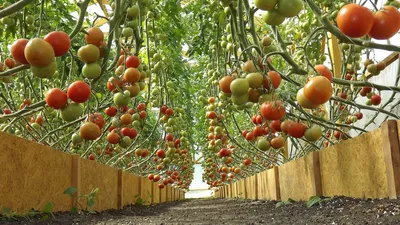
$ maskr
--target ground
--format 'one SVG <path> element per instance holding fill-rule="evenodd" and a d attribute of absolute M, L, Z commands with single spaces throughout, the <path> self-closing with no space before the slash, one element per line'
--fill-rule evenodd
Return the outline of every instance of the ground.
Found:
<path fill-rule="evenodd" d="M 336 197 L 329 201 L 307 208 L 304 202 L 298 202 L 288 205 L 282 207 L 276 208 L 276 201 L 258 201 L 238 199 L 191 199 L 177 202 L 173 202 L 150 206 L 130 206 L 126 207 L 122 210 L 112 210 L 95 214 L 83 213 L 85 214 L 56 213 L 54 218 L 52 218 L 47 221 L 42 221 L 38 218 L 34 219 L 11 222 L 0 221 L 0 224 L 8 225 L 21 224 L 48 224 L 55 225 L 80 224 L 84 225 L 139 224 L 250 224 L 330 224 L 328 225 L 349 224 L 380 224 L 391 225 L 400 224 L 400 211 L 399 200 L 390 200 L 386 199 L 376 200 L 364 200 L 341 197 Z"/>

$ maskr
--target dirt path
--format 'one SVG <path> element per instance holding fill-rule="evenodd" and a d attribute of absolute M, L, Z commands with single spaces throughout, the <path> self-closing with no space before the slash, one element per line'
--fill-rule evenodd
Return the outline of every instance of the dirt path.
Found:
<path fill-rule="evenodd" d="M 168 203 L 152 206 L 131 206 L 119 211 L 114 210 L 96 214 L 82 214 L 60 213 L 56 214 L 54 219 L 47 221 L 32 220 L 30 221 L 8 222 L 0 221 L 0 224 L 55 224 L 59 225 L 74 224 L 90 225 L 133 224 L 236 224 L 327 224 L 331 225 L 344 224 L 400 224 L 400 200 L 360 200 L 340 197 L 342 198 L 335 198 L 322 204 L 307 208 L 304 202 L 300 202 L 282 207 L 276 208 L 276 202 L 256 201 L 236 199 L 195 199 Z"/>

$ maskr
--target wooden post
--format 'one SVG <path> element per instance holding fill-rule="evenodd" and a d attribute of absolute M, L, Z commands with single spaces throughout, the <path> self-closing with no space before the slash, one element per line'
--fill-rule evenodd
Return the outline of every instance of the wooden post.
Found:
<path fill-rule="evenodd" d="M 258 175 L 257 174 L 253 175 L 254 177 L 254 190 L 252 191 L 255 191 L 255 200 L 258 200 Z"/>
<path fill-rule="evenodd" d="M 71 199 L 71 203 L 72 207 L 77 207 L 77 202 L 75 202 L 75 200 L 79 195 L 81 188 L 81 166 L 80 159 L 81 159 L 80 155 L 76 154 L 73 154 L 72 157 L 72 171 L 71 182 L 71 186 L 77 188 L 77 192 L 74 194 L 74 198 Z"/>
<path fill-rule="evenodd" d="M 399 142 L 398 125 L 397 121 L 393 120 L 388 120 L 383 124 L 381 129 L 382 133 L 382 144 L 386 169 L 388 188 L 388 194 L 390 199 L 396 199 L 400 194 L 400 149 Z"/>
<path fill-rule="evenodd" d="M 117 207 L 118 209 L 122 209 L 123 205 L 122 206 L 123 200 L 123 195 L 122 197 L 123 190 L 123 186 L 122 173 L 122 169 L 118 169 L 118 181 L 117 186 L 118 184 L 117 191 Z"/>
<path fill-rule="evenodd" d="M 320 167 L 319 152 L 317 151 L 315 151 L 311 153 L 312 155 L 312 172 L 311 176 L 313 187 L 313 192 L 315 196 L 322 196 L 322 185 L 321 178 Z"/>
<path fill-rule="evenodd" d="M 279 167 L 275 166 L 273 167 L 274 171 L 275 185 L 276 198 L 278 198 L 275 200 L 281 200 L 280 186 L 279 175 Z"/>

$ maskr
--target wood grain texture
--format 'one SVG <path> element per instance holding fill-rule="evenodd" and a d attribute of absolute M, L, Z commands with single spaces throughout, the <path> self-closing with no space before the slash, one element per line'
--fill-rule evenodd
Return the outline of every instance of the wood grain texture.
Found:
<path fill-rule="evenodd" d="M 93 189 L 98 188 L 99 190 L 95 197 L 95 205 L 93 210 L 97 211 L 101 211 L 109 209 L 118 209 L 118 170 L 97 162 L 85 159 L 81 159 L 81 194 L 89 194 Z M 81 204 L 86 208 L 86 202 L 81 200 Z"/>
<path fill-rule="evenodd" d="M 317 151 L 310 153 L 312 158 L 312 172 L 311 176 L 313 189 L 313 195 L 316 196 L 322 196 L 322 185 L 321 180 L 320 165 L 319 152 Z"/>
<path fill-rule="evenodd" d="M 0 209 L 7 207 L 18 213 L 25 213 L 32 209 L 43 211 L 44 206 L 49 202 L 53 202 L 53 211 L 69 211 L 71 208 L 71 200 L 69 196 L 62 193 L 69 187 L 71 187 L 72 175 L 72 156 L 54 149 L 48 146 L 43 145 L 6 133 L 0 132 L 0 169 L 2 172 L 0 174 Z"/>
<path fill-rule="evenodd" d="M 166 200 L 167 202 L 171 202 L 172 200 L 172 188 L 171 186 L 167 186 L 163 188 L 167 189 L 166 190 Z"/>
<path fill-rule="evenodd" d="M 245 183 L 246 187 L 247 198 L 250 199 L 256 200 L 257 198 L 257 191 L 256 174 L 245 179 Z"/>
<path fill-rule="evenodd" d="M 158 183 L 156 182 L 152 182 L 153 187 L 153 191 L 152 202 L 153 204 L 157 204 L 161 202 L 161 191 L 159 187 L 158 188 Z"/>
<path fill-rule="evenodd" d="M 124 206 L 132 204 L 135 204 L 137 199 L 140 195 L 139 189 L 140 185 L 140 177 L 134 175 L 129 173 L 123 172 L 122 173 L 123 186 L 122 189 L 122 205 Z"/>
<path fill-rule="evenodd" d="M 386 171 L 388 187 L 388 194 L 390 199 L 396 199 L 400 194 L 400 153 L 399 138 L 398 127 L 400 123 L 394 120 L 389 120 L 384 123 L 381 128 L 382 132 L 382 150 L 384 154 L 384 159 L 386 167 Z"/>
<path fill-rule="evenodd" d="M 117 181 L 118 179 L 117 188 L 117 207 L 118 209 L 122 209 L 123 205 L 123 195 L 122 197 L 123 189 L 123 184 L 122 169 L 118 169 L 118 176 Z"/>
<path fill-rule="evenodd" d="M 80 162 L 81 158 L 79 154 L 74 154 L 70 157 L 72 157 L 71 176 L 71 187 L 73 187 L 77 188 L 77 192 L 72 195 L 75 197 L 71 198 L 71 206 L 74 207 L 78 207 L 78 203 L 75 199 L 80 195 L 81 185 L 81 164 Z"/>
<path fill-rule="evenodd" d="M 151 181 L 146 177 L 142 177 L 140 178 L 141 182 L 141 190 L 140 194 L 143 201 L 143 205 L 150 205 L 152 202 L 153 186 L 152 181 Z"/>
<path fill-rule="evenodd" d="M 354 138 L 344 141 L 319 152 L 320 160 L 321 179 L 322 187 L 322 194 L 325 196 L 333 196 L 342 195 L 351 197 L 366 198 L 380 198 L 388 196 L 388 186 L 386 176 L 386 171 L 384 159 L 384 155 L 382 149 L 382 136 L 380 128 L 376 130 L 366 133 Z"/>
<path fill-rule="evenodd" d="M 161 189 L 160 192 L 160 203 L 163 203 L 167 201 L 167 187 L 165 187 Z"/>
<path fill-rule="evenodd" d="M 287 163 L 279 167 L 279 179 L 280 191 L 281 199 L 285 201 L 290 198 L 296 200 L 308 200 L 309 197 L 313 195 L 313 189 L 312 176 L 313 172 L 312 165 L 312 153 L 306 156 Z"/>

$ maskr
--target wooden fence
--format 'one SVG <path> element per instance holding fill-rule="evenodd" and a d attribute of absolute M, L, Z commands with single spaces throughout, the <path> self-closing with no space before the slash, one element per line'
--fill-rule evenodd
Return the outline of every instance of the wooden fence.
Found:
<path fill-rule="evenodd" d="M 400 133 L 400 121 L 388 120 L 380 128 L 351 139 L 342 142 L 323 150 L 310 153 L 306 156 L 238 181 L 220 188 L 214 192 L 215 197 L 226 198 L 240 198 L 274 200 L 286 200 L 290 198 L 296 200 L 307 200 L 312 196 L 344 196 L 362 198 L 397 198 L 400 194 L 400 149 L 399 145 Z"/>
<path fill-rule="evenodd" d="M 7 133 L 0 132 L 0 210 L 7 207 L 18 213 L 25 213 L 32 209 L 42 211 L 45 205 L 51 201 L 54 211 L 69 211 L 73 204 L 73 200 L 70 196 L 62 193 L 69 187 L 77 187 L 81 194 L 89 194 L 94 187 L 100 190 L 96 193 L 94 211 L 100 211 L 110 209 L 119 209 L 126 205 L 135 204 L 139 198 L 146 204 L 153 204 L 184 199 L 184 191 L 168 186 L 160 190 L 155 183 L 143 177 L 136 176 L 94 161 L 82 159 L 77 155 L 70 155 L 54 149 L 50 147 L 26 140 Z"/>

